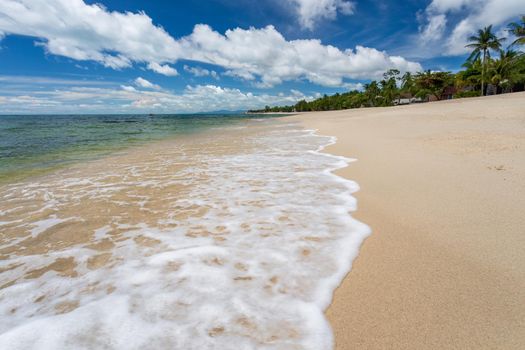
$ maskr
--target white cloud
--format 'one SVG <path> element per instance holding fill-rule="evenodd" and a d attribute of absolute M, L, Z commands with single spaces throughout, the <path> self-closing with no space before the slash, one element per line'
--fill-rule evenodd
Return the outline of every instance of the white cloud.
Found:
<path fill-rule="evenodd" d="M 429 16 L 428 23 L 424 28 L 421 33 L 421 40 L 426 43 L 430 41 L 434 41 L 439 40 L 442 38 L 446 28 L 447 20 L 446 16 L 443 14 L 437 14 L 439 15 Z"/>
<path fill-rule="evenodd" d="M 338 13 L 345 15 L 350 15 L 354 13 L 355 3 L 347 0 L 285 0 L 294 7 L 300 24 L 304 28 L 312 30 L 320 20 L 332 20 L 336 19 Z"/>
<path fill-rule="evenodd" d="M 45 111 L 49 108 L 58 107 L 62 106 L 62 102 L 51 99 L 34 96 L 26 95 L 19 95 L 17 96 L 4 96 L 0 101 L 4 105 L 0 111 L 7 109 L 11 106 L 22 106 L 26 109 Z M 16 108 L 15 111 L 19 111 Z"/>
<path fill-rule="evenodd" d="M 148 89 L 154 89 L 158 90 L 161 89 L 159 85 L 154 84 L 147 80 L 141 77 L 139 77 L 135 79 L 134 83 L 136 86 Z"/>
<path fill-rule="evenodd" d="M 177 42 L 161 28 L 153 24 L 151 18 L 143 13 L 131 13 L 109 12 L 100 5 L 87 5 L 81 0 L 1 0 L 0 5 L 0 30 L 7 34 L 17 34 L 41 38 L 45 40 L 42 44 L 49 53 L 68 57 L 79 60 L 93 60 L 99 62 L 108 67 L 115 68 L 129 67 L 133 61 L 142 62 L 160 63 L 171 60 L 177 50 Z"/>
<path fill-rule="evenodd" d="M 93 80 L 71 79 L 67 79 L 51 77 L 35 76 L 22 76 L 4 75 L 0 75 L 0 82 L 6 83 L 27 84 L 61 85 L 115 85 L 115 82 L 100 80 Z"/>
<path fill-rule="evenodd" d="M 74 112 L 81 108 L 86 113 L 120 113 L 124 112 L 135 113 L 146 113 L 153 112 L 164 113 L 203 112 L 219 110 L 243 110 L 255 108 L 261 108 L 267 105 L 291 105 L 302 99 L 311 100 L 317 95 L 307 95 L 295 89 L 287 93 L 272 94 L 245 92 L 239 89 L 222 87 L 215 85 L 204 85 L 188 86 L 182 91 L 177 93 L 164 90 L 139 90 L 131 86 L 123 85 L 116 87 L 65 87 L 57 89 L 33 90 L 24 90 L 10 89 L 11 96 L 0 96 L 0 113 L 33 113 Z"/>
<path fill-rule="evenodd" d="M 132 86 L 121 85 L 121 87 L 124 91 L 131 92 L 136 92 L 137 90 Z"/>
<path fill-rule="evenodd" d="M 273 27 L 228 30 L 224 35 L 215 31 L 207 25 L 197 25 L 191 34 L 176 40 L 160 27 L 155 25 L 145 13 L 110 12 L 99 5 L 87 5 L 81 0 L 1 0 L 0 5 L 0 30 L 8 34 L 17 34 L 40 38 L 42 46 L 50 53 L 64 56 L 77 60 L 93 60 L 115 69 L 128 67 L 135 63 L 144 64 L 151 70 L 169 76 L 177 76 L 177 70 L 169 65 L 181 60 L 190 60 L 223 67 L 228 75 L 251 81 L 258 87 L 270 87 L 286 81 L 304 79 L 317 84 L 328 86 L 342 86 L 345 79 L 366 79 L 380 77 L 381 73 L 390 68 L 414 71 L 422 69 L 420 65 L 375 49 L 359 46 L 354 49 L 341 50 L 333 46 L 323 44 L 318 40 L 296 40 L 288 41 Z M 353 7 L 349 1 L 297 1 L 308 18 L 331 18 L 339 12 L 349 14 Z"/>
<path fill-rule="evenodd" d="M 445 13 L 451 11 L 451 12 L 460 10 L 465 6 L 476 4 L 479 5 L 486 1 L 484 0 L 433 0 L 426 10 L 439 13 Z"/>
<path fill-rule="evenodd" d="M 177 76 L 178 74 L 177 70 L 170 66 L 166 64 L 164 65 L 159 64 L 155 62 L 152 62 L 148 64 L 148 69 L 149 69 L 163 75 L 170 76 Z"/>
<path fill-rule="evenodd" d="M 361 83 L 347 83 L 343 85 L 346 89 L 350 91 L 354 91 L 355 90 L 360 91 L 364 90 L 364 85 Z"/>
<path fill-rule="evenodd" d="M 446 49 L 446 53 L 450 55 L 460 55 L 469 52 L 465 47 L 468 37 L 476 32 L 477 30 L 489 25 L 494 25 L 496 32 L 502 33 L 502 29 L 514 18 L 525 12 L 525 1 L 521 0 L 433 0 L 429 6 L 425 9 L 426 17 L 426 24 L 420 30 L 420 40 L 424 42 L 431 39 L 436 40 L 444 38 L 437 46 L 443 45 Z M 443 35 L 446 31 L 446 23 L 451 22 L 450 19 L 460 17 L 455 21 L 449 31 L 448 35 Z M 436 45 L 436 43 L 428 43 L 426 44 Z"/>
<path fill-rule="evenodd" d="M 258 30 L 254 28 L 229 30 L 223 35 L 215 31 L 207 25 L 197 25 L 192 34 L 180 40 L 182 50 L 185 54 L 187 59 L 221 66 L 227 69 L 225 75 L 236 76 L 245 80 L 253 80 L 260 79 L 258 84 L 268 87 L 279 84 L 283 81 L 302 79 L 325 86 L 341 86 L 345 78 L 356 79 L 379 78 L 383 72 L 390 68 L 396 68 L 402 71 L 414 71 L 421 70 L 421 66 L 417 63 L 408 61 L 398 56 L 390 56 L 386 53 L 372 48 L 357 46 L 355 50 L 350 49 L 343 51 L 333 46 L 322 44 L 320 40 L 297 40 L 287 41 L 272 25 Z"/>
<path fill-rule="evenodd" d="M 217 80 L 219 80 L 219 76 L 217 72 L 213 70 L 210 70 L 199 67 L 191 67 L 187 65 L 184 65 L 184 70 L 189 73 L 195 76 L 196 77 L 205 77 L 210 76 Z"/>

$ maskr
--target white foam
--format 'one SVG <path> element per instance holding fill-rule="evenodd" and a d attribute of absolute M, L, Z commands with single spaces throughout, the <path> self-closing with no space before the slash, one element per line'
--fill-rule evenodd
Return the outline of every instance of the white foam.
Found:
<path fill-rule="evenodd" d="M 34 222 L 31 224 L 34 226 L 31 230 L 31 234 L 34 239 L 36 237 L 43 232 L 61 223 L 66 222 L 76 218 L 69 218 L 63 219 L 57 218 L 57 216 L 52 214 L 49 218 Z"/>
<path fill-rule="evenodd" d="M 104 239 L 105 238 L 106 238 L 108 233 L 111 232 L 111 227 L 107 225 L 105 226 L 100 228 L 94 231 L 94 235 L 95 241 L 99 241 Z"/>
<path fill-rule="evenodd" d="M 357 208 L 352 193 L 358 190 L 357 184 L 332 174 L 334 170 L 346 167 L 351 160 L 323 153 L 323 148 L 335 142 L 335 138 L 318 136 L 311 130 L 301 130 L 298 126 L 276 123 L 255 136 L 248 136 L 241 141 L 247 146 L 221 156 L 201 154 L 177 174 L 159 174 L 159 178 L 132 180 L 133 175 L 143 171 L 135 166 L 127 168 L 128 174 L 111 174 L 124 180 L 111 186 L 97 186 L 97 179 L 72 179 L 63 183 L 64 187 L 76 185 L 86 186 L 83 192 L 78 189 L 60 198 L 60 203 L 93 197 L 109 198 L 112 192 L 141 185 L 153 187 L 175 182 L 186 184 L 199 180 L 187 197 L 173 199 L 158 226 L 126 223 L 124 218 L 118 218 L 118 227 L 125 230 L 126 239 L 119 242 L 112 251 L 115 263 L 103 269 L 89 270 L 85 264 L 94 251 L 80 246 L 42 256 L 13 256 L 2 264 L 25 264 L 6 273 L 5 279 L 17 278 L 31 267 L 42 266 L 59 257 L 76 256 L 78 278 L 65 277 L 51 271 L 33 280 L 22 280 L 0 291 L 0 349 L 19 349 L 103 348 L 112 349 L 331 349 L 333 345 L 331 329 L 323 313 L 331 301 L 333 292 L 348 271 L 369 228 L 347 215 Z M 177 208 L 189 208 L 193 206 L 208 208 L 206 214 L 176 220 Z M 34 223 L 34 235 L 67 219 L 51 217 Z M 132 239 L 140 236 L 159 240 L 162 244 L 152 247 L 140 246 Z M 56 307 L 74 301 L 79 306 L 66 314 L 57 314 Z M 106 225 L 96 230 L 94 240 L 103 240 L 109 236 L 111 227 Z M 180 157 L 170 160 L 161 157 L 143 167 L 160 167 L 167 162 L 182 162 Z M 57 206 L 57 197 L 50 189 L 46 199 Z M 177 221 L 176 228 L 163 229 L 162 222 Z M 137 205 L 146 206 L 148 198 L 137 197 Z M 45 295 L 44 303 L 32 302 Z"/>

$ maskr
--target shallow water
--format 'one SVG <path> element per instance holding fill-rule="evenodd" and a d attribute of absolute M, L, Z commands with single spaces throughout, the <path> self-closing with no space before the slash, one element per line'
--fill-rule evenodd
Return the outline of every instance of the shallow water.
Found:
<path fill-rule="evenodd" d="M 332 334 L 323 312 L 369 231 L 367 227 L 351 218 L 347 213 L 356 209 L 351 193 L 357 190 L 356 184 L 333 175 L 330 171 L 346 166 L 350 160 L 321 153 L 323 147 L 334 142 L 332 138 L 319 136 L 293 123 L 275 120 L 246 120 L 240 123 L 203 133 L 143 145 L 119 154 L 64 169 L 29 181 L 0 186 L 0 348 L 19 349 L 96 348 L 123 349 L 329 349 L 333 346 Z"/>
<path fill-rule="evenodd" d="M 211 127 L 234 124 L 249 119 L 262 117 L 255 115 L 90 115 L 34 115 L 18 116 L 0 115 L 0 182 L 7 182 L 42 173 L 74 163 L 84 161 L 112 153 L 130 146 L 164 138 L 192 134 Z"/>

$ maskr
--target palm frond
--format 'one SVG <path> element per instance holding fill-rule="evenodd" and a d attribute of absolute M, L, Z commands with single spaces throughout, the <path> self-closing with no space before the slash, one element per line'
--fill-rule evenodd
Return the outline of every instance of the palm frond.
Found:
<path fill-rule="evenodd" d="M 475 62 L 476 61 L 480 58 L 481 52 L 480 50 L 474 50 L 471 54 L 467 60 L 467 61 L 471 62 Z"/>

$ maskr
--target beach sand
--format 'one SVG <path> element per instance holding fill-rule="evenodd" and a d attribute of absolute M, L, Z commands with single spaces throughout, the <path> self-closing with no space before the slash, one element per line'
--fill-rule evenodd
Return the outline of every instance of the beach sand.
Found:
<path fill-rule="evenodd" d="M 373 233 L 365 242 L 351 271 L 336 293 L 327 315 L 333 327 L 338 349 L 525 349 L 525 92 L 498 96 L 448 101 L 407 106 L 313 113 L 290 117 L 301 120 L 307 128 L 318 129 L 320 134 L 338 136 L 338 143 L 325 151 L 359 159 L 338 173 L 358 182 L 362 190 L 356 194 L 360 206 L 354 217 L 371 226 Z"/>

